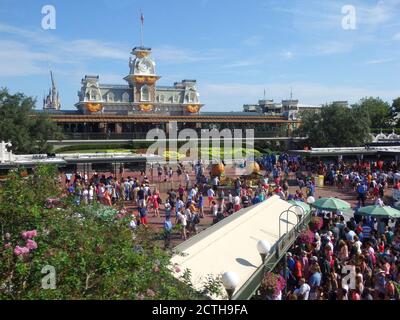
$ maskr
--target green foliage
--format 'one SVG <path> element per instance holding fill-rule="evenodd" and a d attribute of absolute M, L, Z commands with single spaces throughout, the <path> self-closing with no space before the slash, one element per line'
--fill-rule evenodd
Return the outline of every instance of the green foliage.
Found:
<path fill-rule="evenodd" d="M 213 296 L 219 296 L 223 294 L 222 276 L 214 277 L 213 275 L 209 274 L 204 282 L 203 287 L 203 294 Z"/>
<path fill-rule="evenodd" d="M 60 196 L 55 167 L 40 166 L 35 168 L 34 175 L 24 178 L 17 172 L 13 172 L 1 186 L 0 193 L 0 299 L 200 299 L 202 296 L 174 277 L 171 271 L 170 255 L 157 245 L 157 233 L 150 228 L 140 227 L 133 233 L 129 228 L 129 217 L 113 220 L 114 211 L 105 211 L 101 214 L 102 207 L 75 206 L 73 200 L 62 196 L 60 208 L 46 209 L 44 204 L 49 197 Z M 13 249 L 17 246 L 25 246 L 21 234 L 27 230 L 37 230 L 36 242 L 37 248 L 24 255 L 15 255 Z M 42 290 L 42 280 L 44 276 L 41 271 L 46 266 L 54 266 L 56 273 L 56 290 Z"/>
<path fill-rule="evenodd" d="M 35 104 L 35 100 L 20 93 L 10 94 L 7 89 L 0 89 L 0 140 L 11 141 L 13 145 L 12 149 L 16 154 L 31 153 L 47 153 L 51 151 L 51 147 L 46 141 L 50 139 L 61 139 L 62 135 L 57 125 L 53 122 L 44 114 L 37 114 L 33 115 Z"/>
<path fill-rule="evenodd" d="M 364 108 L 349 108 L 339 105 L 327 105 L 322 108 L 320 113 L 308 111 L 302 113 L 302 125 L 296 130 L 295 134 L 308 137 L 307 143 L 313 147 L 343 147 L 358 146 L 363 144 L 369 140 L 370 126 L 370 120 L 369 115 Z"/>
<path fill-rule="evenodd" d="M 379 98 L 368 97 L 370 98 L 363 98 L 359 103 L 354 105 L 352 109 L 358 109 L 362 112 L 366 112 L 369 116 L 370 120 L 370 127 L 377 128 L 387 128 L 390 124 L 390 105 L 386 102 Z"/>
<path fill-rule="evenodd" d="M 397 119 L 393 119 L 399 115 L 400 111 L 400 97 L 394 99 L 391 107 L 390 113 L 392 118 L 393 120 L 392 123 L 396 126 L 400 125 L 399 124 L 399 120 Z"/>

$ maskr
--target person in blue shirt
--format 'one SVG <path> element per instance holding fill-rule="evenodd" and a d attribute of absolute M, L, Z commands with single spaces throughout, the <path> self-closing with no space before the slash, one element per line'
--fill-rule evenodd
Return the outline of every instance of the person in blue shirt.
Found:
<path fill-rule="evenodd" d="M 164 223 L 164 234 L 165 246 L 164 244 L 165 249 L 169 248 L 170 245 L 171 235 L 173 227 L 172 223 L 170 219 L 170 215 L 165 217 L 167 218 L 166 219 Z"/>
<path fill-rule="evenodd" d="M 199 214 L 201 218 L 204 218 L 204 198 L 202 194 L 200 193 L 198 200 Z"/>
<path fill-rule="evenodd" d="M 290 271 L 293 271 L 296 263 L 294 259 L 293 258 L 292 253 L 288 252 L 287 255 L 287 265 Z"/>
<path fill-rule="evenodd" d="M 260 203 L 260 199 L 258 194 L 257 194 L 253 197 L 252 202 L 252 204 L 255 205 L 259 203 Z"/>

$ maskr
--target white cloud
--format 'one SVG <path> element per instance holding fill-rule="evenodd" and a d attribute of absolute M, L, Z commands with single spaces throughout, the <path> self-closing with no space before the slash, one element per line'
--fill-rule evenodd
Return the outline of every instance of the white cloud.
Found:
<path fill-rule="evenodd" d="M 365 62 L 365 64 L 370 65 L 378 64 L 382 64 L 386 63 L 391 62 L 394 60 L 392 59 L 376 59 L 374 60 L 369 60 Z"/>
<path fill-rule="evenodd" d="M 289 51 L 285 51 L 282 53 L 282 57 L 287 60 L 291 60 L 294 56 L 293 52 Z"/>
<path fill-rule="evenodd" d="M 332 42 L 328 42 L 320 44 L 315 47 L 315 52 L 316 54 L 327 55 L 333 54 L 350 52 L 353 48 L 353 44 L 351 43 L 335 41 L 330 41 Z"/>
<path fill-rule="evenodd" d="M 400 41 L 400 32 L 398 33 L 393 36 L 393 40 L 398 41 Z"/>
<path fill-rule="evenodd" d="M 37 62 L 41 62 L 54 61 L 54 57 L 50 55 L 45 53 L 35 52 L 30 51 L 28 46 L 22 43 L 14 41 L 0 40 L 0 75 L 4 77 L 5 76 L 28 76 L 38 74 L 43 74 L 47 70 L 40 68 Z"/>
<path fill-rule="evenodd" d="M 390 21 L 395 17 L 396 7 L 399 7 L 400 1 L 396 0 L 380 0 L 376 4 L 371 6 L 365 5 L 359 5 L 356 7 L 360 24 L 364 24 L 374 26 L 382 25 Z"/>
<path fill-rule="evenodd" d="M 75 75 L 73 70 L 75 66 L 81 69 L 85 69 L 87 63 L 100 59 L 119 61 L 128 61 L 130 53 L 130 46 L 126 44 L 108 42 L 92 39 L 77 39 L 68 41 L 51 35 L 38 29 L 33 31 L 12 26 L 6 24 L 0 23 L 0 34 L 11 35 L 14 40 L 12 42 L 3 40 L 0 43 L 0 49 L 2 60 L 0 63 L 0 75 L 19 76 L 39 74 L 47 72 L 48 66 L 47 61 L 53 64 L 59 64 L 62 69 L 67 65 L 72 75 Z M 209 50 L 202 52 L 198 52 L 171 46 L 165 45 L 153 49 L 153 55 L 156 60 L 164 64 L 184 64 L 223 58 L 223 55 L 217 50 Z"/>
<path fill-rule="evenodd" d="M 248 60 L 242 59 L 244 60 L 238 60 L 228 64 L 223 65 L 222 68 L 239 68 L 252 66 L 259 65 L 263 63 L 263 61 L 258 59 Z"/>

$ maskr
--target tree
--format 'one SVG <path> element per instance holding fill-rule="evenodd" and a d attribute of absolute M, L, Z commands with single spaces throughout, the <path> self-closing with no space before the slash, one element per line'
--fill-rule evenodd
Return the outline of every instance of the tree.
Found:
<path fill-rule="evenodd" d="M 302 124 L 295 134 L 308 137 L 306 143 L 312 147 L 346 147 L 362 145 L 369 139 L 369 130 L 370 122 L 368 113 L 363 109 L 353 109 L 338 105 L 327 105 L 322 108 L 320 113 L 309 111 L 301 113 Z"/>
<path fill-rule="evenodd" d="M 51 151 L 51 147 L 46 140 L 57 139 L 61 139 L 62 135 L 60 130 L 56 124 L 49 119 L 47 115 L 43 114 L 34 113 L 35 101 L 32 97 L 26 97 L 23 93 L 10 94 L 7 89 L 0 89 L 0 140 L 11 141 L 13 151 L 20 154 L 27 153 L 47 153 Z"/>
<path fill-rule="evenodd" d="M 394 99 L 392 104 L 391 111 L 391 116 L 393 125 L 398 126 L 399 122 L 398 115 L 399 117 L 400 109 L 400 97 L 399 97 L 395 99 Z"/>
<path fill-rule="evenodd" d="M 371 128 L 388 128 L 390 125 L 390 105 L 386 102 L 379 98 L 368 97 L 370 98 L 364 98 L 358 103 L 352 106 L 352 107 L 356 109 L 358 108 L 368 113 L 371 123 Z"/>
<path fill-rule="evenodd" d="M 204 299 L 204 293 L 196 292 L 183 281 L 179 281 L 173 276 L 174 268 L 170 262 L 170 254 L 162 249 L 157 240 L 160 235 L 150 228 L 141 227 L 133 233 L 129 227 L 130 216 L 122 217 L 115 214 L 107 215 L 99 212 L 113 210 L 99 205 L 90 206 L 86 205 L 76 206 L 73 200 L 66 197 L 60 198 L 58 208 L 46 208 L 44 204 L 48 197 L 60 196 L 61 191 L 57 178 L 57 169 L 51 166 L 39 166 L 34 169 L 34 174 L 27 177 L 21 176 L 20 171 L 12 172 L 0 188 L 0 299 L 88 299 L 92 300 L 147 299 L 175 300 L 192 299 Z M 42 273 L 44 268 L 55 270 L 55 287 L 51 290 L 44 290 L 42 286 L 46 275 Z M 208 280 L 205 287 L 209 291 L 214 288 Z"/>

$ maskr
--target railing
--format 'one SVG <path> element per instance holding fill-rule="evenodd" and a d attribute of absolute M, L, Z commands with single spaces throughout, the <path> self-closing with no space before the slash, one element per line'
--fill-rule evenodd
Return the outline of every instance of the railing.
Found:
<path fill-rule="evenodd" d="M 146 139 L 147 133 L 148 132 L 136 132 L 132 133 L 64 133 L 64 140 L 127 140 L 142 139 Z"/>
<path fill-rule="evenodd" d="M 298 237 L 301 231 L 308 225 L 311 220 L 311 211 L 303 216 L 300 222 L 293 228 L 287 233 L 283 235 L 273 247 L 270 252 L 275 252 L 275 254 L 270 254 L 266 259 L 264 263 L 259 267 L 257 269 L 244 285 L 236 292 L 232 298 L 232 300 L 249 300 L 255 295 L 259 288 L 266 272 L 271 271 L 276 267 L 281 260 L 286 254 L 287 250 L 292 246 Z"/>
<path fill-rule="evenodd" d="M 138 139 L 145 140 L 148 132 L 136 132 L 132 133 L 63 133 L 63 140 L 133 140 Z M 290 138 L 287 133 L 288 132 L 282 131 L 254 131 L 254 138 Z M 201 132 L 198 132 L 198 137 L 201 138 Z"/>

